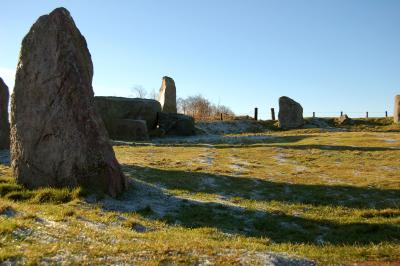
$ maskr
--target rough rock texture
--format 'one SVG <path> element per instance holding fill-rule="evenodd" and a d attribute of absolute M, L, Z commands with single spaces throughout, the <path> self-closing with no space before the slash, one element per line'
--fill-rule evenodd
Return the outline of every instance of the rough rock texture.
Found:
<path fill-rule="evenodd" d="M 352 119 L 347 116 L 347 114 L 342 115 L 340 116 L 338 121 L 339 125 L 351 125 L 355 122 Z"/>
<path fill-rule="evenodd" d="M 192 117 L 181 114 L 165 113 L 159 113 L 159 129 L 163 131 L 163 134 L 167 135 L 182 136 L 186 136 L 195 135 L 196 131 L 194 120 Z"/>
<path fill-rule="evenodd" d="M 123 140 L 148 140 L 149 136 L 146 121 L 144 120 L 121 119 L 120 119 L 118 119 L 116 125 L 115 129 L 116 131 L 116 139 Z"/>
<path fill-rule="evenodd" d="M 80 33 L 68 11 L 63 8 L 58 8 L 49 14 L 40 17 L 32 27 L 23 40 L 20 54 L 11 106 L 11 140 L 12 168 L 17 182 L 31 188 L 51 186 L 56 187 L 73 187 L 81 185 L 92 190 L 105 192 L 114 197 L 126 187 L 127 181 L 121 170 L 110 143 L 103 123 L 94 106 L 94 97 L 92 85 L 93 68 L 91 58 L 85 39 Z"/>
<path fill-rule="evenodd" d="M 113 139 L 126 140 L 135 140 L 131 138 L 135 136 L 133 132 L 131 136 L 124 133 L 121 135 L 118 128 L 121 119 L 140 120 L 146 120 L 147 128 L 149 130 L 155 129 L 157 125 L 157 113 L 161 112 L 161 106 L 159 102 L 155 100 L 135 98 L 112 97 L 98 96 L 95 99 L 95 105 L 98 112 L 103 120 L 110 137 Z"/>
<path fill-rule="evenodd" d="M 301 105 L 295 101 L 289 98 L 289 97 L 284 96 L 279 98 L 279 112 L 278 116 L 280 127 L 284 129 L 296 128 L 300 127 L 304 124 L 303 113 L 303 109 Z"/>
<path fill-rule="evenodd" d="M 0 150 L 3 149 L 9 149 L 10 147 L 10 127 L 8 117 L 8 111 L 9 93 L 8 88 L 1 78 L 0 79 Z"/>
<path fill-rule="evenodd" d="M 311 118 L 307 121 L 308 123 L 308 125 L 312 125 L 318 128 L 328 128 L 329 126 L 329 125 L 324 119 L 318 118 Z"/>
<path fill-rule="evenodd" d="M 400 95 L 397 95 L 396 97 L 395 95 L 394 111 L 394 122 L 396 123 L 400 123 Z"/>
<path fill-rule="evenodd" d="M 168 113 L 177 113 L 176 94 L 176 89 L 174 80 L 170 77 L 164 76 L 162 80 L 162 84 L 160 90 L 159 98 L 159 102 L 160 102 L 162 107 L 162 111 Z"/>

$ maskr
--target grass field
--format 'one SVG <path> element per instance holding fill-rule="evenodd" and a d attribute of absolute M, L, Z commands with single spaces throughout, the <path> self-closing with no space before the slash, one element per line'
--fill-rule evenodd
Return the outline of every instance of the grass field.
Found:
<path fill-rule="evenodd" d="M 121 144 L 113 148 L 130 182 L 129 190 L 117 199 L 92 195 L 83 197 L 80 189 L 71 190 L 47 189 L 28 191 L 13 182 L 9 166 L 0 164 L 0 261 L 12 263 L 74 264 L 78 263 L 105 264 L 142 264 L 169 265 L 173 264 L 218 265 L 241 264 L 252 265 L 263 264 L 266 254 L 301 262 L 301 257 L 322 265 L 387 265 L 400 265 L 400 133 L 396 127 L 370 131 L 361 125 L 350 131 L 332 131 L 313 129 L 207 137 L 162 140 L 151 143 Z"/>

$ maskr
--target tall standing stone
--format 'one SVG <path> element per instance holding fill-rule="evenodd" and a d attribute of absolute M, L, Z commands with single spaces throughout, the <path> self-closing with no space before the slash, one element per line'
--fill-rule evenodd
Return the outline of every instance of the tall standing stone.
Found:
<path fill-rule="evenodd" d="M 303 113 L 303 109 L 301 105 L 295 101 L 288 97 L 284 96 L 279 98 L 279 112 L 278 116 L 280 127 L 284 129 L 296 128 L 300 127 L 304 124 Z"/>
<path fill-rule="evenodd" d="M 49 14 L 40 17 L 32 27 L 23 40 L 17 69 L 15 85 L 11 105 L 11 145 L 12 167 L 17 182 L 30 188 L 43 187 L 73 187 L 81 185 L 90 189 L 107 193 L 114 197 L 126 187 L 126 179 L 115 156 L 102 120 L 96 112 L 94 104 L 94 95 L 92 87 L 93 66 L 85 38 L 81 35 L 68 11 L 63 8 L 58 8 Z"/>
<path fill-rule="evenodd" d="M 9 92 L 8 88 L 2 79 L 0 77 L 0 149 L 9 149 L 10 147 L 10 127 L 8 117 L 8 108 L 9 96 Z"/>
<path fill-rule="evenodd" d="M 162 84 L 160 90 L 159 98 L 159 102 L 160 102 L 162 107 L 162 111 L 168 113 L 177 113 L 176 94 L 176 89 L 174 80 L 170 77 L 164 76 L 162 80 Z"/>
<path fill-rule="evenodd" d="M 394 111 L 394 122 L 396 123 L 400 123 L 400 95 L 397 95 L 396 97 L 395 95 Z"/>

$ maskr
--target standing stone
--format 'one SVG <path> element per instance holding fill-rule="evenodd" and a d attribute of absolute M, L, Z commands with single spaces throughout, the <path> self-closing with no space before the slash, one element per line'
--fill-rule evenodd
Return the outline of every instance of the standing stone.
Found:
<path fill-rule="evenodd" d="M 354 121 L 350 118 L 349 118 L 347 114 L 344 114 L 340 116 L 338 120 L 338 124 L 341 125 L 353 125 L 354 123 Z"/>
<path fill-rule="evenodd" d="M 117 135 L 116 134 L 116 139 L 121 140 L 135 141 L 136 140 L 141 141 L 148 140 L 149 138 L 148 130 L 147 125 L 145 120 L 123 119 L 118 119 L 116 122 L 116 127 L 115 127 Z"/>
<path fill-rule="evenodd" d="M 168 113 L 177 113 L 176 94 L 176 89 L 174 80 L 170 77 L 164 76 L 162 81 L 162 85 L 160 89 L 159 99 L 159 103 L 160 101 L 162 107 L 162 111 Z"/>
<path fill-rule="evenodd" d="M 296 128 L 300 127 L 304 124 L 303 113 L 303 109 L 301 105 L 295 101 L 289 98 L 289 97 L 284 96 L 279 98 L 279 112 L 278 116 L 280 127 L 284 129 Z"/>
<path fill-rule="evenodd" d="M 165 113 L 161 112 L 163 113 L 159 113 L 159 128 L 163 133 L 163 135 L 178 136 L 190 136 L 196 134 L 195 122 L 193 118 L 189 116 L 181 114 Z"/>
<path fill-rule="evenodd" d="M 8 88 L 1 78 L 0 79 L 0 150 L 5 149 L 9 149 L 10 147 L 10 127 L 8 117 L 8 108 L 9 96 L 9 92 Z"/>
<path fill-rule="evenodd" d="M 396 97 L 395 95 L 394 111 L 394 122 L 396 123 L 400 123 L 400 95 L 397 95 Z"/>
<path fill-rule="evenodd" d="M 146 129 L 150 130 L 156 129 L 158 122 L 157 120 L 158 114 L 161 110 L 161 106 L 159 102 L 151 99 L 129 98 L 105 96 L 95 96 L 95 106 L 98 113 L 102 119 L 108 132 L 110 138 L 116 140 L 142 140 L 148 132 L 144 130 L 142 123 L 133 122 L 130 120 L 144 120 L 146 123 Z M 138 125 L 137 130 L 132 130 L 134 125 Z M 143 134 L 137 134 L 138 132 L 142 132 Z M 130 135 L 129 131 L 133 131 Z M 129 126 L 125 125 L 129 124 Z M 129 120 L 131 121 L 124 121 Z"/>
<path fill-rule="evenodd" d="M 29 188 L 46 187 L 71 187 L 82 186 L 95 191 L 102 191 L 114 197 L 128 186 L 126 179 L 115 156 L 102 120 L 96 112 L 94 105 L 94 95 L 92 87 L 93 66 L 85 38 L 81 35 L 68 11 L 63 8 L 58 8 L 49 14 L 40 17 L 32 27 L 23 40 L 20 54 L 11 106 L 11 146 L 12 168 L 18 183 L 22 184 Z"/>

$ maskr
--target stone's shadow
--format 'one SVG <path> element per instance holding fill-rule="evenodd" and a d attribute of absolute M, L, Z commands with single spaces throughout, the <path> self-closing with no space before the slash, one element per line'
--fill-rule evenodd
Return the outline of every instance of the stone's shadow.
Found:
<path fill-rule="evenodd" d="M 141 176 L 140 169 L 125 167 L 127 175 L 131 175 L 131 187 L 119 200 L 109 199 L 102 202 L 104 209 L 122 212 L 138 212 L 150 219 L 164 221 L 172 225 L 178 225 L 188 228 L 197 228 L 206 227 L 213 228 L 228 234 L 236 234 L 251 237 L 265 237 L 276 243 L 289 243 L 323 245 L 329 243 L 335 245 L 350 245 L 357 244 L 362 245 L 375 244 L 384 242 L 397 243 L 400 239 L 400 227 L 387 223 L 371 223 L 367 222 L 347 223 L 339 223 L 323 219 L 311 219 L 302 217 L 302 213 L 288 215 L 280 211 L 264 211 L 238 206 L 231 202 L 217 202 L 199 201 L 191 199 L 185 199 L 171 194 L 163 187 L 162 178 L 168 178 L 169 174 L 158 178 L 158 182 L 152 181 L 147 181 Z M 278 197 L 270 200 L 289 200 L 293 197 L 292 202 L 297 202 L 294 193 L 284 199 Z M 184 182 L 179 178 L 180 172 L 176 170 L 173 174 L 185 190 Z M 145 174 L 152 175 L 162 174 L 162 170 L 152 171 Z M 134 179 L 133 176 L 139 176 L 139 180 Z M 370 192 L 369 188 L 365 190 L 366 194 Z M 278 189 L 282 185 L 276 185 Z M 145 199 L 147 193 L 149 198 Z"/>
<path fill-rule="evenodd" d="M 139 142 L 135 142 L 113 141 L 113 146 L 157 146 L 190 147 L 209 147 L 211 146 L 217 148 L 225 148 L 236 147 L 254 146 L 258 144 L 287 143 L 292 143 L 300 141 L 311 136 L 308 135 L 284 136 L 260 135 L 242 136 L 220 135 L 199 135 L 201 136 L 185 137 L 170 137 L 157 139 L 153 139 L 151 143 Z"/>
<path fill-rule="evenodd" d="M 183 138 L 170 138 L 154 140 L 154 144 L 159 145 L 164 145 L 169 146 L 173 145 L 182 146 L 186 147 L 191 145 L 195 146 L 204 145 L 235 144 L 241 145 L 247 145 L 263 143 L 269 144 L 270 143 L 290 143 L 297 142 L 312 136 L 307 135 L 285 136 L 260 135 L 239 136 L 231 135 L 202 135 L 198 136 Z"/>
<path fill-rule="evenodd" d="M 3 165 L 10 166 L 10 151 L 8 150 L 0 150 L 0 165 Z"/>
<path fill-rule="evenodd" d="M 155 185 L 160 185 L 168 189 L 175 190 L 182 190 L 192 193 L 203 193 L 214 194 L 224 197 L 232 198 L 237 197 L 250 200 L 267 201 L 277 201 L 294 204 L 307 204 L 317 206 L 338 206 L 361 209 L 370 208 L 374 209 L 397 208 L 400 204 L 400 189 L 383 189 L 367 187 L 361 187 L 337 185 L 296 184 L 275 182 L 263 179 L 251 177 L 245 177 L 226 175 L 217 175 L 209 173 L 174 170 L 166 170 L 144 167 L 124 165 L 124 168 L 135 169 L 136 173 L 135 178 L 142 181 Z"/>
<path fill-rule="evenodd" d="M 400 147 L 374 147 L 356 146 L 313 144 L 290 145 L 285 143 L 295 143 L 314 136 L 310 135 L 282 136 L 263 135 L 241 136 L 207 135 L 206 136 L 184 137 L 173 137 L 162 139 L 154 139 L 151 143 L 135 142 L 113 141 L 113 146 L 149 146 L 186 147 L 197 147 L 199 148 L 210 147 L 218 149 L 248 147 L 254 148 L 261 147 L 266 147 L 301 150 L 316 149 L 322 150 L 343 151 L 393 151 L 400 150 Z"/>
<path fill-rule="evenodd" d="M 268 145 L 268 147 L 273 147 L 287 149 L 305 150 L 310 149 L 330 150 L 337 151 L 389 151 L 393 151 L 400 150 L 400 147 L 369 147 L 355 146 L 333 145 Z"/>

